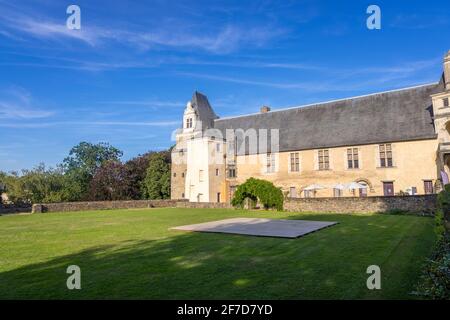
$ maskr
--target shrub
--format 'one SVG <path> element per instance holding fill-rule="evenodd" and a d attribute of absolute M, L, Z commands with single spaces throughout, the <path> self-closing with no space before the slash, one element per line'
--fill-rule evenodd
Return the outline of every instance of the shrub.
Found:
<path fill-rule="evenodd" d="M 437 242 L 444 240 L 445 235 L 446 231 L 445 226 L 444 213 L 442 209 L 443 208 L 438 208 L 435 213 L 435 224 L 434 231 L 436 235 Z"/>
<path fill-rule="evenodd" d="M 257 201 L 261 202 L 265 209 L 274 208 L 279 211 L 283 211 L 283 201 L 284 197 L 281 189 L 276 187 L 269 181 L 252 178 L 249 178 L 246 182 L 238 186 L 231 203 L 236 207 L 243 207 L 244 203 L 246 199 L 250 199 L 251 202 L 256 203 Z"/>
<path fill-rule="evenodd" d="M 439 241 L 438 241 L 431 258 L 427 262 L 416 290 L 416 291 L 412 294 L 431 299 L 450 299 L 450 240 L 447 235 Z"/>
<path fill-rule="evenodd" d="M 424 269 L 419 283 L 416 290 L 413 294 L 432 299 L 450 299 L 450 238 L 446 229 L 446 219 L 450 211 L 450 185 L 446 184 L 444 190 L 439 193 L 437 199 L 437 209 L 435 213 L 435 224 L 434 231 L 436 235 L 436 241 L 432 256 L 428 261 Z"/>
<path fill-rule="evenodd" d="M 404 215 L 408 214 L 408 211 L 407 211 L 400 209 L 391 209 L 387 211 L 386 214 L 395 215 Z"/>

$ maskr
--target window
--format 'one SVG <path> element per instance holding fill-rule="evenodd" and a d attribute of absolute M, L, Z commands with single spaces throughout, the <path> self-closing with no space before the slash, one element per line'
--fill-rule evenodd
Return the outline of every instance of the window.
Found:
<path fill-rule="evenodd" d="M 294 187 L 290 187 L 289 194 L 290 197 L 292 198 L 296 198 L 297 196 L 296 188 Z"/>
<path fill-rule="evenodd" d="M 218 176 L 219 176 L 219 170 L 217 167 L 215 170 L 215 175 Z"/>
<path fill-rule="evenodd" d="M 186 177 L 185 176 L 185 174 L 186 173 L 182 172 L 182 178 Z"/>
<path fill-rule="evenodd" d="M 449 107 L 450 106 L 449 103 L 449 98 L 444 98 L 443 101 L 443 106 L 445 107 Z"/>
<path fill-rule="evenodd" d="M 182 192 L 181 198 L 184 199 L 185 198 L 185 194 L 183 193 Z"/>
<path fill-rule="evenodd" d="M 424 193 L 427 194 L 433 194 L 433 185 L 432 180 L 424 180 Z"/>
<path fill-rule="evenodd" d="M 275 172 L 275 154 L 269 153 L 267 153 L 266 158 L 266 173 L 271 173 Z"/>
<path fill-rule="evenodd" d="M 304 197 L 307 198 L 311 198 L 313 193 L 313 191 L 309 190 L 304 190 Z"/>
<path fill-rule="evenodd" d="M 203 178 L 204 174 L 204 171 L 203 170 L 199 170 L 199 182 L 202 182 L 204 177 Z"/>
<path fill-rule="evenodd" d="M 391 144 L 381 144 L 380 146 L 379 144 L 380 162 L 380 166 L 383 167 L 391 167 L 393 166 L 392 153 L 392 148 Z"/>
<path fill-rule="evenodd" d="M 384 196 L 393 196 L 394 194 L 394 187 L 393 182 L 383 182 L 383 186 Z"/>
<path fill-rule="evenodd" d="M 187 118 L 186 121 L 186 128 L 192 128 L 193 123 L 192 118 Z"/>
<path fill-rule="evenodd" d="M 235 178 L 236 176 L 236 169 L 234 167 L 230 167 L 229 169 L 228 167 L 228 178 Z"/>
<path fill-rule="evenodd" d="M 342 197 L 343 191 L 341 189 L 335 188 L 333 189 L 334 197 Z"/>
<path fill-rule="evenodd" d="M 221 147 L 220 143 L 217 143 L 216 146 L 216 152 L 220 152 L 221 148 Z"/>
<path fill-rule="evenodd" d="M 173 176 L 174 177 L 176 177 L 176 173 L 174 171 Z"/>
<path fill-rule="evenodd" d="M 220 203 L 221 201 L 221 193 L 219 193 L 221 192 L 217 193 L 217 202 Z"/>
<path fill-rule="evenodd" d="M 348 148 L 347 151 L 347 161 L 348 169 L 358 169 L 359 167 L 359 161 L 358 152 L 358 148 Z"/>
<path fill-rule="evenodd" d="M 318 152 L 319 170 L 328 170 L 329 168 L 329 150 L 319 150 Z"/>
<path fill-rule="evenodd" d="M 299 153 L 297 152 L 293 153 L 290 153 L 290 172 L 299 172 L 300 170 L 299 164 L 300 166 L 299 157 Z"/>
<path fill-rule="evenodd" d="M 236 190 L 237 186 L 230 186 L 229 191 L 229 199 L 232 199 L 234 196 L 234 194 Z"/>
<path fill-rule="evenodd" d="M 357 182 L 361 185 L 366 186 L 366 188 L 360 188 L 359 191 L 359 197 L 367 197 L 368 184 L 365 182 L 361 181 Z"/>
<path fill-rule="evenodd" d="M 230 156 L 235 156 L 237 153 L 237 142 L 236 137 L 233 141 L 229 141 L 228 143 L 227 150 L 227 154 Z"/>

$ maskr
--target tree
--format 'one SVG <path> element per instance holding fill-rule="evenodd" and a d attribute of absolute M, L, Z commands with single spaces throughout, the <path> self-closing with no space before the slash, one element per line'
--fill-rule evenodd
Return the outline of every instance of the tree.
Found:
<path fill-rule="evenodd" d="M 7 174 L 4 172 L 0 171 L 0 204 L 4 203 L 3 202 L 2 194 L 5 192 L 6 192 L 6 182 Z"/>
<path fill-rule="evenodd" d="M 20 175 L 16 172 L 6 173 L 0 172 L 0 188 L 6 189 L 10 200 L 17 204 L 23 203 L 28 204 L 46 202 L 58 202 L 90 200 L 118 200 L 151 198 L 152 199 L 164 199 L 170 196 L 170 160 L 171 149 L 159 152 L 149 152 L 134 158 L 123 164 L 119 159 L 122 155 L 121 151 L 106 143 L 93 144 L 85 142 L 81 142 L 70 150 L 69 156 L 59 165 L 55 168 L 47 168 L 42 164 L 30 170 L 23 170 Z"/>
<path fill-rule="evenodd" d="M 86 142 L 81 142 L 70 150 L 69 156 L 64 159 L 63 166 L 65 172 L 66 178 L 65 182 L 68 200 L 71 201 L 77 201 L 89 198 L 88 197 L 89 185 L 97 169 L 106 161 L 119 161 L 119 160 L 123 153 L 118 149 L 106 143 L 102 143 L 94 144 Z"/>
<path fill-rule="evenodd" d="M 89 196 L 91 200 L 126 200 L 131 199 L 130 185 L 131 187 L 129 172 L 123 164 L 117 161 L 108 161 L 103 163 L 101 167 L 96 172 L 90 183 Z"/>
<path fill-rule="evenodd" d="M 149 152 L 129 160 L 125 163 L 125 167 L 128 173 L 129 179 L 129 187 L 130 195 L 132 199 L 144 199 L 146 194 L 144 181 L 146 176 L 148 165 L 149 167 L 150 156 L 155 152 Z"/>
<path fill-rule="evenodd" d="M 22 170 L 21 176 L 14 172 L 10 174 L 2 174 L 2 179 L 6 187 L 8 193 L 8 197 L 13 203 L 20 204 L 27 204 L 43 202 L 60 202 L 65 200 L 63 191 L 64 187 L 64 177 L 63 173 L 60 169 L 46 168 L 44 164 L 41 164 L 30 170 Z"/>
<path fill-rule="evenodd" d="M 246 199 L 250 199 L 254 204 L 259 200 L 263 205 L 265 209 L 271 208 L 275 208 L 280 211 L 283 210 L 283 203 L 284 197 L 282 192 L 280 188 L 275 187 L 272 182 L 264 180 L 252 178 L 248 178 L 243 184 L 239 185 L 236 191 L 232 200 L 232 205 L 238 207 L 242 207 Z"/>
<path fill-rule="evenodd" d="M 98 168 L 106 161 L 112 161 L 110 160 L 118 161 L 123 154 L 123 152 L 107 143 L 102 143 L 94 144 L 86 142 L 81 142 L 70 150 L 69 156 L 65 158 L 63 162 L 68 172 L 69 171 L 75 169 L 81 168 L 85 170 L 89 175 L 93 176 Z"/>
<path fill-rule="evenodd" d="M 155 153 L 150 155 L 149 160 L 149 166 L 147 169 L 146 176 L 144 182 L 145 190 L 144 197 L 151 199 L 165 199 L 170 197 L 170 155 L 167 155 L 168 151 L 163 152 Z"/>

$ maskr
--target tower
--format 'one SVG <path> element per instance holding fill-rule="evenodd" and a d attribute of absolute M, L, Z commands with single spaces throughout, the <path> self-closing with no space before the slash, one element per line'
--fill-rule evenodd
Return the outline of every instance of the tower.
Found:
<path fill-rule="evenodd" d="M 216 190 L 220 184 L 220 180 L 225 178 L 224 165 L 217 163 L 216 159 L 223 159 L 224 145 L 224 140 L 214 134 L 214 120 L 218 118 L 211 106 L 206 96 L 196 91 L 193 95 L 192 99 L 187 104 L 183 114 L 183 123 L 182 128 L 178 129 L 176 135 L 176 145 L 172 152 L 172 168 L 171 195 L 172 199 L 178 199 L 182 198 L 187 199 L 192 202 L 215 202 L 220 201 L 220 191 Z"/>
<path fill-rule="evenodd" d="M 443 62 L 443 72 L 440 84 L 442 90 L 432 96 L 434 124 L 438 140 L 437 165 L 439 173 L 444 172 L 450 177 L 450 51 L 448 51 L 444 57 Z"/>

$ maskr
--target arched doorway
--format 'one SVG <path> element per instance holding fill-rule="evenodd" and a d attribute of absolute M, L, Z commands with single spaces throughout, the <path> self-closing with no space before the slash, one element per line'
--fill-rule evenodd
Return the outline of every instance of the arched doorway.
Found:
<path fill-rule="evenodd" d="M 360 178 L 356 180 L 356 182 L 364 186 L 366 186 L 367 187 L 363 189 L 359 189 L 359 196 L 362 197 L 367 197 L 369 192 L 374 192 L 373 187 L 371 183 L 368 179 L 362 178 Z"/>
<path fill-rule="evenodd" d="M 447 123 L 446 121 L 445 128 L 446 130 L 449 135 L 450 135 L 450 121 L 448 121 Z"/>
<path fill-rule="evenodd" d="M 358 183 L 363 186 L 365 186 L 365 188 L 360 188 L 359 191 L 359 197 L 367 197 L 368 189 L 369 188 L 367 183 L 363 181 L 359 181 Z"/>

